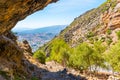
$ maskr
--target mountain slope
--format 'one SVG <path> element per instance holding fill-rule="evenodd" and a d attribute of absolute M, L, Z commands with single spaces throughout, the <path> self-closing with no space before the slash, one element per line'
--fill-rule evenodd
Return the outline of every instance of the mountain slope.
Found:
<path fill-rule="evenodd" d="M 75 19 L 71 24 L 56 37 L 54 39 L 47 43 L 45 45 L 35 52 L 34 57 L 38 58 L 41 61 L 40 57 L 44 55 L 47 62 L 48 61 L 53 60 L 58 62 L 65 66 L 74 67 L 72 68 L 78 69 L 82 72 L 87 71 L 98 71 L 102 70 L 99 68 L 105 69 L 108 74 L 110 71 L 114 71 L 118 72 L 120 71 L 118 66 L 120 66 L 119 59 L 119 53 L 120 55 L 119 49 L 120 31 L 120 1 L 118 0 L 107 0 L 107 1 L 97 8 L 89 11 L 76 18 Z M 115 56 L 115 59 L 112 59 L 112 56 Z M 108 65 L 104 64 L 107 63 Z M 109 71 L 107 70 L 108 68 L 109 70 Z"/>
<path fill-rule="evenodd" d="M 107 1 L 97 8 L 95 9 L 90 10 L 76 18 L 75 19 L 66 29 L 61 32 L 57 38 L 63 39 L 66 42 L 71 46 L 73 46 L 73 47 L 84 41 L 88 40 L 87 37 L 88 36 L 92 36 L 92 34 L 99 35 L 100 33 L 104 33 L 105 31 L 103 30 L 106 30 L 111 27 L 108 26 L 108 22 L 110 21 L 106 21 L 104 20 L 109 20 L 109 17 L 112 13 L 113 15 L 114 9 L 115 10 L 118 10 L 115 8 L 117 5 L 117 4 L 116 0 L 107 0 Z M 51 41 L 48 44 L 53 42 Z M 118 14 L 116 13 L 114 13 L 114 14 Z"/>
<path fill-rule="evenodd" d="M 83 41 L 86 40 L 87 40 L 86 37 L 87 34 L 89 34 L 89 32 L 92 32 L 96 34 L 98 32 L 96 31 L 92 31 L 95 30 L 100 30 L 96 28 L 102 27 L 104 28 L 107 26 L 105 25 L 106 23 L 102 20 L 103 18 L 103 15 L 105 15 L 104 17 L 107 18 L 107 16 L 104 14 L 109 14 L 113 13 L 109 11 L 115 11 L 113 10 L 116 5 L 116 0 L 108 0 L 104 3 L 99 7 L 95 9 L 93 9 L 89 11 L 88 11 L 82 15 L 81 14 L 78 18 L 74 18 L 76 19 L 71 23 L 69 27 L 64 30 L 60 35 L 60 37 L 63 37 L 66 42 L 70 44 L 72 45 L 70 46 L 74 46 L 80 43 L 82 41 L 78 41 L 82 39 Z M 102 33 L 104 31 L 97 31 Z"/>

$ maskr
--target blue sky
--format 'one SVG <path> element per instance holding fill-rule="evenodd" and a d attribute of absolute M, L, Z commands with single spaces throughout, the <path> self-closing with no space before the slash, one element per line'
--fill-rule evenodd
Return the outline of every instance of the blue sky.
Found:
<path fill-rule="evenodd" d="M 99 5 L 106 1 L 107 0 L 60 0 L 56 3 L 53 3 L 49 5 L 45 8 L 44 9 L 33 14 L 29 16 L 23 20 L 17 23 L 16 27 L 14 28 L 17 29 L 23 29 L 32 28 L 30 29 L 44 27 L 48 26 L 57 25 L 64 25 L 68 24 L 67 25 L 71 23 L 74 19 L 75 18 L 79 16 L 88 10 L 90 10 L 90 9 L 98 7 Z"/>

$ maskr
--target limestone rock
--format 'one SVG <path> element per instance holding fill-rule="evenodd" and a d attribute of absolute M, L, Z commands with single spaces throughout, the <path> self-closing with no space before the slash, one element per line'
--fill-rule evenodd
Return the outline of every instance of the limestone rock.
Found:
<path fill-rule="evenodd" d="M 19 42 L 18 44 L 20 47 L 21 48 L 24 50 L 24 54 L 26 52 L 32 54 L 32 49 L 27 40 L 25 40 L 21 43 Z"/>
<path fill-rule="evenodd" d="M 17 38 L 10 30 L 15 26 L 18 21 L 22 20 L 33 13 L 39 10 L 41 10 L 49 4 L 50 3 L 58 1 L 56 0 L 0 0 L 0 71 L 4 71 L 8 73 L 8 75 L 12 78 L 9 80 L 13 80 L 14 76 L 14 75 L 18 75 L 19 73 L 19 77 L 21 75 L 26 76 L 24 75 L 29 76 L 26 74 L 29 74 L 29 70 L 27 70 L 28 68 L 27 64 L 24 64 L 25 57 L 23 53 L 25 53 L 26 50 L 29 54 L 29 52 L 33 52 L 32 51 L 29 45 L 26 41 L 22 42 L 24 43 L 24 48 L 20 48 L 22 47 L 18 46 L 17 41 L 16 43 Z M 28 61 L 26 60 L 28 64 L 33 65 Z M 29 78 L 28 80 L 30 80 Z M 0 79 L 1 80 L 1 77 Z"/>
<path fill-rule="evenodd" d="M 22 72 L 23 71 L 24 73 L 23 66 L 21 64 L 22 59 L 23 55 L 23 50 L 22 52 L 21 48 L 18 47 L 16 43 L 13 43 L 15 42 L 10 39 L 2 35 L 1 37 L 0 35 L 0 70 L 8 72 L 10 74 L 17 73 L 15 72 L 17 71 L 21 71 Z M 11 72 L 12 70 L 12 73 Z"/>

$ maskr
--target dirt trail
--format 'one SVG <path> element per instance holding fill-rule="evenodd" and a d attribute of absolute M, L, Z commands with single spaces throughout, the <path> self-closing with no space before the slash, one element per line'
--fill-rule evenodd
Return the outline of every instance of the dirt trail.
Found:
<path fill-rule="evenodd" d="M 69 68 L 64 67 L 58 63 L 57 63 L 54 61 L 46 62 L 46 64 L 42 64 L 38 62 L 38 61 L 28 54 L 25 55 L 27 62 L 28 60 L 30 64 L 27 65 L 34 67 L 34 71 L 32 71 L 32 75 L 30 76 L 34 76 L 39 78 L 39 80 L 120 80 L 120 78 L 111 77 L 110 75 L 103 73 L 99 73 L 96 78 L 95 75 L 91 76 L 91 77 L 87 75 L 83 75 L 79 72 L 81 71 L 76 71 L 75 69 Z"/>
<path fill-rule="evenodd" d="M 53 61 L 49 62 L 45 63 L 47 64 L 42 64 L 40 63 L 32 57 L 28 55 L 26 55 L 26 60 L 27 60 L 31 63 L 32 63 L 32 65 L 30 64 L 29 66 L 34 66 L 34 70 L 31 76 L 36 76 L 41 80 L 86 80 L 86 79 L 80 76 L 78 71 L 76 71 L 73 69 L 68 69 L 57 63 Z"/>

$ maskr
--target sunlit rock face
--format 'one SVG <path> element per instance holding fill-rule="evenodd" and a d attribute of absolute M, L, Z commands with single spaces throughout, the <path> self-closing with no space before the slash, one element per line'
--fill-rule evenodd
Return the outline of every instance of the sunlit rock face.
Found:
<path fill-rule="evenodd" d="M 37 11 L 42 9 L 50 3 L 58 1 L 56 0 L 0 0 L 0 34 L 4 33 L 4 32 L 8 31 L 14 27 L 18 21 L 22 20 L 23 19 L 27 16 Z"/>
<path fill-rule="evenodd" d="M 20 45 L 16 42 L 17 38 L 17 37 L 14 36 L 14 35 L 10 30 L 15 26 L 18 21 L 22 20 L 26 17 L 35 12 L 39 10 L 41 10 L 49 4 L 50 3 L 58 1 L 56 0 L 0 0 L 0 71 L 4 71 L 8 73 L 8 75 L 12 76 L 13 75 L 19 74 L 23 75 L 24 73 L 27 74 L 31 71 L 27 70 L 28 68 L 24 62 L 25 61 L 24 52 L 25 50 L 19 46 Z M 25 51 L 31 52 L 31 50 L 28 44 L 26 44 L 28 47 L 29 48 Z M 29 63 L 29 64 L 33 65 L 30 63 Z M 27 59 L 26 61 L 28 62 Z"/>
<path fill-rule="evenodd" d="M 98 36 L 99 35 L 103 35 L 107 33 L 107 30 L 114 30 L 118 28 L 120 28 L 120 0 L 106 0 L 106 2 L 102 4 L 102 5 L 97 8 L 90 10 L 76 18 L 74 20 L 65 30 L 63 30 L 57 38 L 61 38 L 66 42 L 72 47 L 74 47 L 78 45 L 84 41 L 88 42 L 89 41 L 88 38 L 89 34 L 92 33 Z M 45 49 L 49 46 L 47 45 L 48 46 L 43 46 L 46 47 Z M 47 49 L 47 51 L 46 54 L 48 51 Z M 54 41 L 53 42 L 54 44 Z"/>

